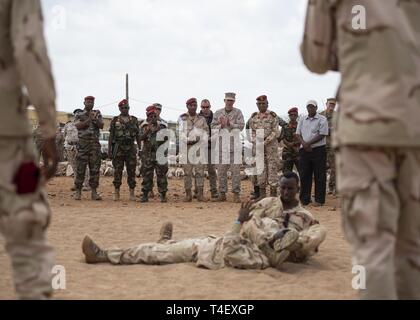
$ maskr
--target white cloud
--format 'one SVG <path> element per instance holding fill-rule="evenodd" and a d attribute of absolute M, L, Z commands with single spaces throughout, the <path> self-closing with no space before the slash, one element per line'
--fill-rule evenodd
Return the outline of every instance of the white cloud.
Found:
<path fill-rule="evenodd" d="M 272 110 L 284 115 L 291 105 L 299 105 L 302 109 L 307 100 L 324 98 L 334 95 L 338 82 L 338 75 L 316 76 L 306 71 L 300 57 L 299 48 L 304 22 L 305 0 L 294 1 L 278 0 L 176 0 L 100 0 L 84 1 L 44 0 L 44 14 L 47 19 L 46 29 L 58 92 L 58 104 L 60 110 L 70 111 L 80 106 L 84 96 L 92 94 L 97 97 L 97 106 L 120 100 L 124 95 L 124 78 L 127 71 L 131 77 L 131 96 L 143 101 L 163 103 L 166 107 L 163 116 L 174 121 L 185 108 L 185 101 L 194 95 L 199 99 L 208 98 L 212 101 L 214 110 L 223 106 L 224 92 L 235 91 L 239 94 L 237 104 L 248 117 L 255 109 L 255 97 L 266 93 L 270 98 Z M 51 9 L 56 5 L 64 6 L 66 14 L 66 29 L 53 29 L 54 14 Z M 133 114 L 143 117 L 146 104 L 132 100 Z M 115 105 L 102 107 L 103 113 L 113 115 L 118 111 Z"/>

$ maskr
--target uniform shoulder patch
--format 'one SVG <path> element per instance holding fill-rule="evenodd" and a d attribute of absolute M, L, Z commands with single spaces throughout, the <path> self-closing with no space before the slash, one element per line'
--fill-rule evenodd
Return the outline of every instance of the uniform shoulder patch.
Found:
<path fill-rule="evenodd" d="M 253 118 L 258 115 L 258 112 L 254 112 L 251 116 L 251 118 Z"/>
<path fill-rule="evenodd" d="M 276 113 L 272 111 L 270 111 L 270 113 L 273 117 L 277 119 L 277 117 L 278 117 Z"/>

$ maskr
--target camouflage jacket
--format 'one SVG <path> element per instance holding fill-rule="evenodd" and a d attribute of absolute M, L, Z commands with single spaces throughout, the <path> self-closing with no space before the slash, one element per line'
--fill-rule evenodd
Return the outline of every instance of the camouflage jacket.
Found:
<path fill-rule="evenodd" d="M 304 63 L 311 71 L 322 74 L 329 70 L 340 71 L 342 80 L 338 96 L 340 106 L 332 142 L 337 146 L 344 145 L 356 145 L 402 147 L 420 147 L 420 81 L 420 2 L 416 1 L 328 0 L 310 0 L 308 7 L 304 37 L 301 49 Z M 358 23 L 358 16 L 353 12 L 356 7 L 364 9 L 359 16 L 364 16 L 365 25 Z"/>
<path fill-rule="evenodd" d="M 278 139 L 280 135 L 278 117 L 274 112 L 267 111 L 266 113 L 255 112 L 251 117 L 248 123 L 249 128 L 252 132 L 254 138 L 256 134 L 256 130 L 260 129 L 264 130 L 264 141 L 266 146 L 271 145 L 269 146 L 278 147 Z"/>
<path fill-rule="evenodd" d="M 110 125 L 110 143 L 117 145 L 121 148 L 130 149 L 135 143 L 140 132 L 139 128 L 138 119 L 133 116 L 129 116 L 128 122 L 125 122 L 121 116 L 118 116 L 113 118 Z"/>
<path fill-rule="evenodd" d="M 90 126 L 87 128 L 78 130 L 79 143 L 86 142 L 95 142 L 99 143 L 100 130 L 98 125 L 92 121 L 91 120 Z M 75 118 L 75 124 L 86 121 L 89 117 L 89 114 L 85 111 L 78 113 Z M 102 120 L 102 116 L 99 110 L 92 110 L 91 113 L 96 114 L 97 119 Z"/>
<path fill-rule="evenodd" d="M 335 111 L 331 113 L 332 112 L 327 112 L 327 110 L 325 110 L 319 114 L 325 116 L 328 122 L 329 130 L 329 134 L 327 137 L 327 146 L 331 146 L 332 141 L 332 137 L 334 133 L 334 122 L 333 120 L 335 119 L 336 113 Z"/>
<path fill-rule="evenodd" d="M 0 0 L 0 136 L 13 137 L 31 137 L 31 130 L 27 115 L 27 109 L 29 101 L 36 109 L 43 138 L 55 138 L 56 130 L 55 87 L 43 32 L 43 21 L 41 5 L 39 0 L 16 1 L 12 0 Z M 22 90 L 24 86 L 29 94 L 27 98 Z"/>
<path fill-rule="evenodd" d="M 192 117 L 187 113 L 183 113 L 180 117 L 178 121 L 179 131 L 179 137 L 180 141 L 188 144 L 195 143 L 201 140 L 198 138 L 204 135 L 208 135 L 208 127 L 207 123 L 206 118 L 198 114 L 194 117 Z M 201 142 L 209 142 L 207 140 Z"/>
<path fill-rule="evenodd" d="M 158 141 L 157 138 L 158 132 L 167 128 L 166 126 L 159 121 L 157 123 L 157 127 L 153 130 L 152 130 L 145 134 L 145 128 L 149 126 L 148 120 L 144 120 L 140 126 L 140 131 L 139 135 L 143 145 L 142 148 L 142 157 L 150 156 L 155 158 L 155 154 L 159 147 L 166 142 L 168 138 L 166 138 L 162 141 Z"/>
<path fill-rule="evenodd" d="M 290 123 L 286 126 L 282 128 L 281 137 L 280 139 L 288 142 L 289 143 L 293 143 L 295 147 L 293 148 L 289 148 L 288 146 L 284 146 L 283 153 L 288 153 L 297 155 L 299 153 L 300 141 L 295 135 L 297 127 L 297 122 L 294 126 L 292 123 Z"/>

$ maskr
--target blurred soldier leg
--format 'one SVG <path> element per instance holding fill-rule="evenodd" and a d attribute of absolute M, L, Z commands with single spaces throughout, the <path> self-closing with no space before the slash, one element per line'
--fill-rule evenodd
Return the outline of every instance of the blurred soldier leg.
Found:
<path fill-rule="evenodd" d="M 343 196 L 343 221 L 345 233 L 352 246 L 355 264 L 362 266 L 366 269 L 366 290 L 359 291 L 363 299 L 420 299 L 420 157 L 420 149 L 411 148 L 375 148 L 341 147 L 337 155 L 337 166 L 338 190 Z"/>
<path fill-rule="evenodd" d="M 284 163 L 283 168 L 282 170 L 283 174 L 289 171 L 289 172 L 293 172 L 294 167 L 296 167 L 296 170 L 299 171 L 299 161 L 298 157 L 293 155 L 289 153 L 282 155 L 283 165 Z"/>
<path fill-rule="evenodd" d="M 195 188 L 197 191 L 197 200 L 201 202 L 202 201 L 204 201 L 204 197 L 203 193 L 204 189 L 204 166 L 206 166 L 202 164 L 198 164 L 193 166 L 194 170 L 195 182 Z"/>
<path fill-rule="evenodd" d="M 127 181 L 130 191 L 130 201 L 135 201 L 135 189 L 137 184 L 136 183 L 136 175 L 137 157 L 136 152 L 137 154 L 137 150 L 134 144 L 133 146 L 129 152 L 126 152 L 125 157 L 125 163 L 127 170 Z"/>
<path fill-rule="evenodd" d="M 52 248 L 48 244 L 46 238 L 46 231 L 50 218 L 50 210 L 46 195 L 42 187 L 38 186 L 34 193 L 30 194 L 20 195 L 15 192 L 14 176 L 23 162 L 36 161 L 32 139 L 26 139 L 0 138 L 0 145 L 0 186 L 0 233 L 5 237 L 5 248 L 11 259 L 14 283 L 19 299 L 48 299 L 52 293 L 52 288 L 51 284 L 52 276 L 51 272 L 54 265 L 54 257 Z"/>
<path fill-rule="evenodd" d="M 114 170 L 114 177 L 113 184 L 115 189 L 114 194 L 114 201 L 119 201 L 120 199 L 120 188 L 122 184 L 122 180 L 123 174 L 125 156 L 123 152 L 119 150 L 115 156 L 112 162 Z"/>
<path fill-rule="evenodd" d="M 212 154 L 210 148 L 208 151 L 208 163 L 207 168 L 209 176 L 209 182 L 210 186 L 211 198 L 215 199 L 218 198 L 217 176 L 216 167 L 212 158 Z"/>
<path fill-rule="evenodd" d="M 266 198 L 267 194 L 266 192 L 267 182 L 267 174 L 268 168 L 267 164 L 266 157 L 264 157 L 264 166 L 263 171 L 260 175 L 256 176 L 259 189 L 259 195 L 260 195 L 258 199 L 255 199 L 258 201 L 262 199 Z"/>
<path fill-rule="evenodd" d="M 81 190 L 86 191 L 90 191 L 91 189 L 89 185 L 90 175 L 90 173 L 89 166 L 86 167 L 85 178 L 83 184 L 83 189 Z"/>
<path fill-rule="evenodd" d="M 278 152 L 272 152 L 268 153 L 267 158 L 267 179 L 268 183 L 270 186 L 270 197 L 277 197 L 278 195 L 278 188 L 279 180 L 278 173 L 279 161 L 277 153 Z"/>

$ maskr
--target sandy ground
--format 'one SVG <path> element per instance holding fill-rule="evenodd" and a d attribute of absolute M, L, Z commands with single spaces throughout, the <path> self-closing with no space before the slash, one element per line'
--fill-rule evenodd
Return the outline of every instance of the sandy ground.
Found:
<path fill-rule="evenodd" d="M 174 239 L 203 236 L 208 234 L 221 235 L 230 228 L 237 215 L 239 205 L 230 203 L 197 203 L 185 204 L 181 202 L 183 195 L 182 180 L 170 180 L 169 204 L 160 204 L 156 198 L 147 204 L 133 203 L 128 202 L 127 186 L 122 189 L 122 202 L 118 203 L 112 202 L 112 178 L 102 178 L 100 191 L 105 199 L 101 202 L 91 202 L 85 192 L 83 202 L 75 202 L 69 189 L 72 185 L 72 178 L 57 178 L 47 185 L 53 213 L 53 220 L 48 233 L 49 241 L 56 249 L 56 263 L 66 268 L 66 290 L 56 291 L 55 298 L 62 299 L 155 299 L 161 300 L 184 299 L 271 299 L 354 299 L 358 297 L 351 286 L 351 262 L 348 246 L 344 239 L 340 224 L 340 211 L 337 199 L 329 198 L 326 206 L 320 209 L 310 208 L 316 217 L 328 230 L 328 235 L 318 254 L 305 264 L 285 264 L 282 272 L 272 269 L 253 271 L 227 268 L 217 271 L 196 268 L 193 264 L 180 264 L 161 266 L 136 265 L 132 266 L 90 265 L 84 263 L 81 248 L 81 240 L 85 234 L 90 234 L 100 245 L 107 247 L 116 245 L 124 247 L 157 240 L 160 227 L 163 222 L 171 220 L 174 224 Z M 10 261 L 4 250 L 4 241 L 0 236 L 0 299 L 15 298 L 11 276 Z M 251 187 L 249 181 L 244 181 L 243 201 L 248 197 Z"/>

